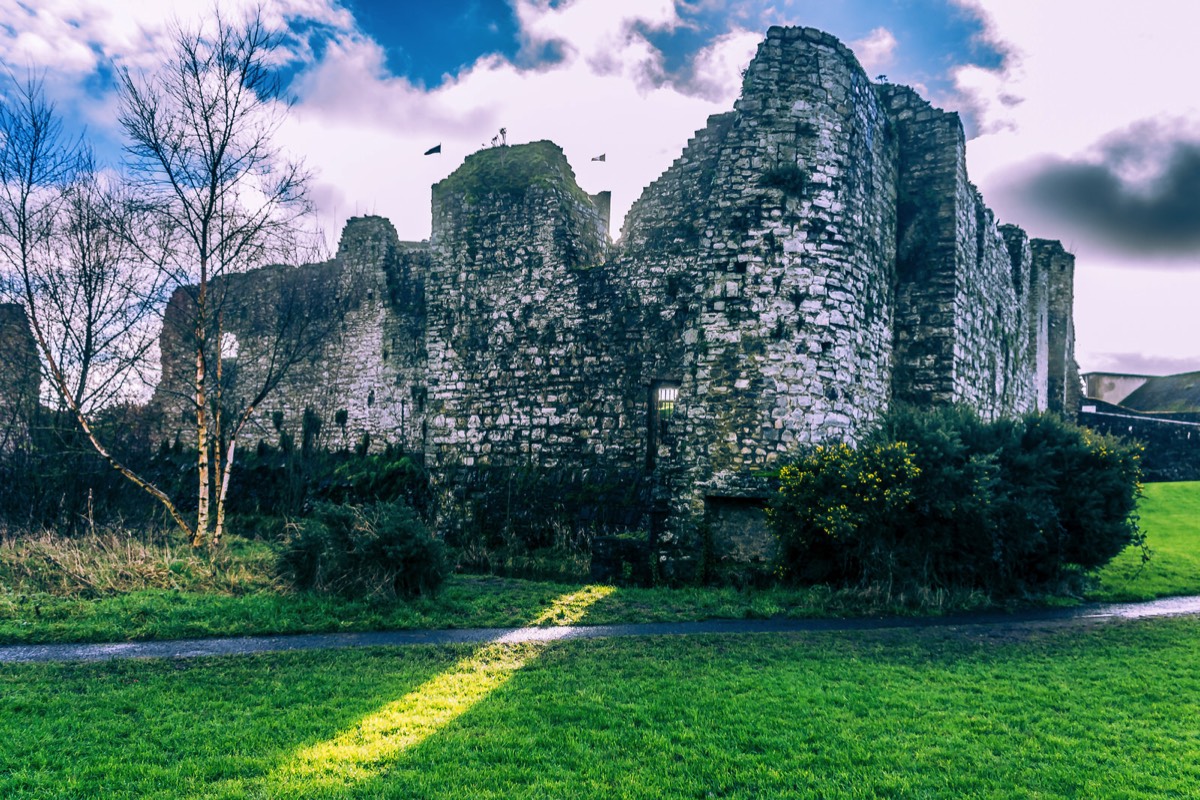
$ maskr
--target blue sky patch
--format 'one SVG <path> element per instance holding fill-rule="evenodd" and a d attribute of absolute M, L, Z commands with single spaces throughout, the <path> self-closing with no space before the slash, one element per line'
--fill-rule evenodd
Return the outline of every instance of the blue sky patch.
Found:
<path fill-rule="evenodd" d="M 347 7 L 354 15 L 361 30 L 381 45 L 387 53 L 387 66 L 391 73 L 430 88 L 438 86 L 447 74 L 453 75 L 485 55 L 497 53 L 514 60 L 519 49 L 517 21 L 512 8 L 506 0 L 444 0 L 434 3 L 399 3 L 388 0 L 347 0 Z"/>
<path fill-rule="evenodd" d="M 878 27 L 887 28 L 896 38 L 895 60 L 886 73 L 893 82 L 925 85 L 931 92 L 943 94 L 952 91 L 951 68 L 969 63 L 990 69 L 1001 67 L 1005 54 L 983 40 L 984 22 L 974 13 L 947 0 L 753 0 L 749 2 L 677 4 L 682 24 L 673 30 L 637 29 L 663 56 L 665 70 L 672 76 L 686 76 L 695 54 L 735 27 L 764 32 L 772 24 L 808 26 L 826 30 L 848 43 L 865 37 Z M 380 0 L 345 0 L 363 33 L 377 41 L 386 51 L 388 71 L 431 89 L 483 56 L 497 53 L 525 67 L 542 67 L 555 63 L 562 55 L 552 47 L 538 53 L 521 52 L 516 16 L 507 0 L 450 0 L 436 4 L 404 4 Z"/>

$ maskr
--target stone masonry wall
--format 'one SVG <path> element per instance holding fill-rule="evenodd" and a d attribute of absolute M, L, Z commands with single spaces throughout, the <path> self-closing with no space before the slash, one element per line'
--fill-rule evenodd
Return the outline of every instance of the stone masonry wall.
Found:
<path fill-rule="evenodd" d="M 688 547 L 689 533 L 707 518 L 716 560 L 740 560 L 749 552 L 767 552 L 732 536 L 720 520 L 759 515 L 768 484 L 761 478 L 799 445 L 855 439 L 887 406 L 890 398 L 897 147 L 886 115 L 853 55 L 834 38 L 815 30 L 772 28 L 745 74 L 742 94 L 732 113 L 714 116 L 667 172 L 644 192 L 627 217 L 623 235 L 624 255 L 614 268 L 641 303 L 644 359 L 636 389 L 647 394 L 652 453 L 649 458 L 665 517 L 655 534 Z M 672 418 L 655 422 L 653 391 L 665 382 L 679 389 Z"/>
<path fill-rule="evenodd" d="M 1022 233 L 1001 234 L 993 214 L 967 179 L 964 135 L 958 115 L 937 110 L 907 87 L 884 84 L 875 87 L 896 124 L 900 146 L 900 170 L 897 209 L 898 236 L 895 341 L 895 397 L 920 405 L 932 403 L 967 403 L 988 418 L 1035 408 L 1037 395 L 1031 359 L 1028 272 L 1022 269 Z"/>
<path fill-rule="evenodd" d="M 283 429 L 298 438 L 307 409 L 321 421 L 321 446 L 394 443 L 423 454 L 436 482 L 482 467 L 531 467 L 552 471 L 617 470 L 644 488 L 652 540 L 685 542 L 706 524 L 724 538 L 760 513 L 770 471 L 800 446 L 859 439 L 896 398 L 917 404 L 966 403 L 989 418 L 1036 408 L 1073 410 L 1072 258 L 1055 242 L 1032 241 L 1016 226 L 999 226 L 966 175 L 964 132 L 957 116 L 934 108 L 906 87 L 872 84 L 850 51 L 827 33 L 805 28 L 772 28 L 746 72 L 734 110 L 711 117 L 670 167 L 634 202 L 616 248 L 608 240 L 609 195 L 583 193 L 560 148 L 549 142 L 481 149 L 433 189 L 433 232 L 428 248 L 402 244 L 386 219 L 352 219 L 334 261 L 298 269 L 273 268 L 231 278 L 224 287 L 239 356 L 229 363 L 242 391 L 262 382 L 264 361 L 283 316 L 279 296 L 305 297 L 314 325 L 297 334 L 303 356 L 261 408 L 253 435 L 271 440 Z M 168 327 L 163 336 L 164 386 L 187 385 L 186 337 Z M 767 552 L 753 542 L 729 540 L 729 558 Z M 168 318 L 185 319 L 186 291 L 175 298 Z"/>
<path fill-rule="evenodd" d="M 0 303 L 0 373 L 3 377 L 0 381 L 0 453 L 8 452 L 21 445 L 28 437 L 30 423 L 38 401 L 40 378 L 40 360 L 24 307 L 14 303 Z"/>
<path fill-rule="evenodd" d="M 1036 398 L 1030 354 L 1028 295 L 1025 274 L 1013 271 L 1011 254 L 991 212 L 984 204 L 977 190 L 964 180 L 965 192 L 960 191 L 960 228 L 965 235 L 959 237 L 955 323 L 955 401 L 975 407 L 984 418 L 992 419 L 1033 410 Z"/>
<path fill-rule="evenodd" d="M 270 380 L 279 382 L 260 405 L 244 435 L 244 441 L 277 443 L 282 432 L 301 442 L 306 411 L 320 425 L 318 445 L 333 449 L 353 447 L 363 442 L 391 443 L 419 451 L 422 447 L 424 367 L 424 279 L 429 254 L 422 247 L 400 243 L 392 225 L 381 217 L 353 218 L 345 227 L 335 260 L 298 268 L 270 267 L 224 278 L 213 285 L 214 307 L 220 309 L 228 356 L 223 365 L 223 379 L 233 410 L 243 408 Z M 162 340 L 163 376 L 153 401 L 164 420 L 163 438 L 194 442 L 192 300 L 188 289 L 177 290 L 167 310 Z"/>
<path fill-rule="evenodd" d="M 602 269 L 608 245 L 603 212 L 579 188 L 560 148 L 546 141 L 518 147 L 491 148 L 470 156 L 461 170 L 433 188 L 432 262 L 427 282 L 428 322 L 426 327 L 428 392 L 426 453 L 431 466 L 528 463 L 548 467 L 596 462 L 637 462 L 621 441 L 640 420 L 636 407 L 624 394 L 618 376 L 624 351 L 621 294 Z M 506 180 L 491 179 L 500 169 Z"/>
<path fill-rule="evenodd" d="M 1014 286 L 1018 287 L 1018 301 L 1021 301 L 1028 328 L 1026 339 L 1027 349 L 1025 359 L 1027 380 L 1031 383 L 1032 410 L 1045 411 L 1048 407 L 1048 364 L 1049 352 L 1048 329 L 1048 292 L 1047 277 L 1044 270 L 1037 269 L 1033 259 L 1030 241 L 1025 231 L 1014 225 L 1001 225 L 1000 230 L 1006 242 L 1014 276 Z"/>
<path fill-rule="evenodd" d="M 962 128 L 956 116 L 934 108 L 907 87 L 886 84 L 875 87 L 895 124 L 900 150 L 897 207 L 896 309 L 894 331 L 895 356 L 893 390 L 895 398 L 919 405 L 954 402 L 954 332 L 957 283 L 955 275 L 957 244 L 958 155 L 964 147 Z"/>
<path fill-rule="evenodd" d="M 1046 276 L 1048 317 L 1048 373 L 1047 386 L 1049 410 L 1074 418 L 1079 406 L 1081 391 L 1078 369 L 1074 359 L 1073 288 L 1074 256 L 1065 250 L 1059 241 L 1034 239 L 1031 244 L 1035 269 Z"/>
<path fill-rule="evenodd" d="M 890 376 L 892 262 L 894 257 L 895 144 L 868 80 L 847 49 L 830 36 L 808 29 L 772 28 L 747 72 L 734 113 L 713 117 L 680 158 L 636 203 L 625 223 L 625 257 L 617 267 L 644 304 L 647 359 L 641 383 L 672 379 L 681 385 L 675 419 L 681 459 L 696 477 L 768 468 L 784 453 L 802 443 L 854 438 L 887 404 Z"/>

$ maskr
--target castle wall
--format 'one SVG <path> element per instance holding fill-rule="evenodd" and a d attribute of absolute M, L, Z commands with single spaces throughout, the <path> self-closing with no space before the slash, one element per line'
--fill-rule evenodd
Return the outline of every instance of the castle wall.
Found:
<path fill-rule="evenodd" d="M 635 204 L 624 226 L 626 255 L 618 269 L 644 303 L 647 342 L 643 384 L 667 380 L 679 382 L 679 403 L 673 422 L 680 448 L 676 457 L 689 464 L 695 478 L 767 468 L 797 444 L 853 438 L 887 406 L 890 377 L 892 263 L 894 258 L 895 144 L 868 80 L 849 51 L 830 36 L 810 29 L 772 28 L 747 72 L 734 113 L 713 117 L 678 160 Z"/>
<path fill-rule="evenodd" d="M 633 205 L 623 232 L 623 256 L 613 268 L 641 305 L 643 358 L 637 387 L 647 396 L 648 464 L 658 493 L 652 524 L 655 538 L 684 546 L 702 518 L 710 531 L 713 563 L 744 560 L 748 552 L 766 559 L 763 542 L 733 535 L 729 520 L 761 519 L 768 472 L 800 445 L 834 441 L 856 441 L 890 400 L 897 147 L 886 115 L 853 55 L 834 38 L 815 30 L 772 28 L 745 74 L 742 95 L 731 113 L 713 116 L 676 161 Z M 678 393 L 669 419 L 657 412 L 656 391 L 665 385 Z"/>
<path fill-rule="evenodd" d="M 1048 319 L 1048 371 L 1047 386 L 1049 410 L 1074 418 L 1079 406 L 1081 390 L 1078 368 L 1074 359 L 1073 284 L 1075 259 L 1058 241 L 1034 239 L 1031 244 L 1036 269 L 1046 275 Z"/>
<path fill-rule="evenodd" d="M 958 254 L 958 275 L 955 314 L 955 386 L 954 401 L 972 406 L 985 418 L 992 419 L 1032 410 L 1037 399 L 1029 360 L 1030 348 L 1026 277 L 1019 271 L 1014 272 L 1010 251 L 992 213 L 973 186 L 966 184 L 966 192 L 961 192 L 960 232 Z"/>
<path fill-rule="evenodd" d="M 913 404 L 966 403 L 988 418 L 1035 408 L 1037 392 L 1031 366 L 1029 274 L 1022 269 L 1024 255 L 1011 253 L 1023 234 L 1001 234 L 993 214 L 967 179 L 964 133 L 957 114 L 937 110 L 907 87 L 884 84 L 875 87 L 894 121 L 900 143 L 900 159 L 897 213 L 897 266 L 894 395 Z"/>
<path fill-rule="evenodd" d="M 335 260 L 296 268 L 276 266 L 229 276 L 213 283 L 210 306 L 218 313 L 227 343 L 222 378 L 230 409 L 241 411 L 267 384 L 274 384 L 243 434 L 243 442 L 277 442 L 283 432 L 299 443 L 304 438 L 306 414 L 320 425 L 316 445 L 333 449 L 353 447 L 363 442 L 390 443 L 421 450 L 424 374 L 424 277 L 429 253 L 400 244 L 392 225 L 381 217 L 354 218 L 346 225 Z M 191 289 L 177 289 L 167 308 L 161 342 L 163 377 L 152 401 L 162 414 L 164 439 L 194 443 L 194 301 Z M 210 366 L 211 393 L 217 377 Z"/>
<path fill-rule="evenodd" d="M 225 280 L 227 329 L 238 337 L 240 355 L 230 363 L 242 392 L 263 382 L 262 366 L 286 316 L 277 298 L 291 293 L 309 303 L 302 356 L 262 407 L 252 435 L 273 440 L 281 429 L 300 439 L 306 409 L 322 421 L 320 446 L 397 443 L 424 455 L 434 480 L 447 484 L 483 466 L 524 467 L 578 473 L 592 469 L 630 471 L 660 543 L 706 519 L 734 558 L 765 551 L 731 533 L 760 515 L 767 475 L 800 446 L 860 439 L 892 402 L 967 404 L 988 418 L 1039 408 L 1073 411 L 1072 257 L 1057 243 L 1032 241 L 1016 226 L 1000 226 L 967 178 L 963 129 L 956 114 L 939 111 L 904 86 L 872 85 L 851 52 L 832 37 L 812 29 L 772 28 L 745 74 L 742 94 L 731 112 L 712 116 L 670 167 L 634 203 L 615 249 L 608 240 L 609 196 L 582 192 L 560 148 L 549 142 L 483 149 L 433 189 L 433 234 L 427 250 L 405 246 L 385 219 L 352 219 L 333 262 L 296 269 L 272 268 Z M 164 386 L 189 384 L 186 334 L 164 330 Z M 186 319 L 187 292 L 175 298 L 167 319 Z"/>
<path fill-rule="evenodd" d="M 0 383 L 0 453 L 9 452 L 26 442 L 33 414 L 37 406 L 40 384 L 40 359 L 24 307 L 14 303 L 0 303 L 0 374 L 4 375 Z"/>
<path fill-rule="evenodd" d="M 334 336 L 289 381 L 295 386 L 307 386 L 316 391 L 313 407 L 322 418 L 324 441 L 343 447 L 361 446 L 366 435 L 369 450 L 391 443 L 413 452 L 423 451 L 425 373 L 426 363 L 424 345 L 425 301 L 424 281 L 431 260 L 427 248 L 399 243 L 393 226 L 384 218 L 370 217 L 353 221 L 342 235 L 336 260 L 341 266 L 336 303 L 347 310 L 347 319 Z M 346 412 L 346 424 L 339 424 L 341 410 Z M 287 409 L 284 414 L 291 416 L 297 409 Z"/>
<path fill-rule="evenodd" d="M 548 467 L 594 462 L 637 462 L 620 443 L 640 421 L 639 410 L 622 393 L 618 375 L 623 354 L 620 292 L 610 284 L 602 267 L 608 246 L 603 213 L 577 186 L 560 148 L 546 141 L 515 148 L 494 148 L 471 155 L 461 171 L 433 188 L 432 262 L 427 281 L 428 400 L 426 452 L 431 466 L 528 463 Z M 496 169 L 509 178 L 528 169 L 529 174 L 506 185 L 490 175 Z"/>
<path fill-rule="evenodd" d="M 960 156 L 966 146 L 958 116 L 935 109 L 907 87 L 885 84 L 875 87 L 894 122 L 900 150 L 897 195 L 897 246 L 893 392 L 896 399 L 920 405 L 955 401 L 954 364 L 958 199 Z"/>
<path fill-rule="evenodd" d="M 1048 292 L 1047 275 L 1034 262 L 1029 238 L 1023 230 L 1014 225 L 1001 225 L 1000 229 L 1007 246 L 1019 302 L 1027 324 L 1026 349 L 1023 362 L 1024 378 L 1027 383 L 1031 403 L 1030 410 L 1045 411 L 1048 407 Z"/>

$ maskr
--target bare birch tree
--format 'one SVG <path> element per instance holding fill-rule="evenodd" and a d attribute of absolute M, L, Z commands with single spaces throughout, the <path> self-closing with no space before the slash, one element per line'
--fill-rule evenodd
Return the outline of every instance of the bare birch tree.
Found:
<path fill-rule="evenodd" d="M 145 235 L 158 229 L 145 223 L 151 211 L 133 197 L 119 180 L 99 172 L 88 149 L 83 149 L 73 178 L 65 187 L 49 258 L 40 271 L 41 289 L 35 300 L 41 304 L 38 314 L 50 338 L 58 363 L 69 379 L 70 403 L 88 415 L 119 400 L 137 399 L 150 384 L 148 356 L 157 339 L 157 314 L 163 304 L 161 270 L 146 255 L 166 252 L 161 244 L 146 242 Z"/>
<path fill-rule="evenodd" d="M 104 243 L 120 236 L 110 228 L 104 229 L 96 215 L 101 195 L 89 184 L 91 163 L 78 146 L 65 140 L 61 124 L 39 81 L 30 77 L 23 82 L 10 81 L 0 107 L 0 264 L 5 274 L 4 288 L 25 307 L 47 382 L 93 448 L 116 470 L 160 502 L 179 526 L 190 533 L 191 528 L 167 495 L 116 457 L 97 437 L 88 414 L 140 360 L 145 346 L 135 344 L 130 353 L 127 341 L 140 331 L 146 312 L 145 298 L 127 272 L 128 260 Z M 64 264 L 60 259 L 81 258 L 74 264 Z"/>
<path fill-rule="evenodd" d="M 174 51 L 165 67 L 146 77 L 122 69 L 119 76 L 122 98 L 120 121 L 128 138 L 129 167 L 139 192 L 158 207 L 165 227 L 176 235 L 167 265 L 172 282 L 191 293 L 189 343 L 193 360 L 189 400 L 194 411 L 197 452 L 197 516 L 192 545 L 215 544 L 221 540 L 226 493 L 240 431 L 278 378 L 266 382 L 231 423 L 225 420 L 220 396 L 222 357 L 220 343 L 224 325 L 220 292 L 215 289 L 225 276 L 268 263 L 295 230 L 298 218 L 309 210 L 306 196 L 307 174 L 300 165 L 285 160 L 273 141 L 286 109 L 281 84 L 271 62 L 279 41 L 258 12 L 244 24 L 234 24 L 216 12 L 210 24 L 197 30 L 176 30 Z"/>

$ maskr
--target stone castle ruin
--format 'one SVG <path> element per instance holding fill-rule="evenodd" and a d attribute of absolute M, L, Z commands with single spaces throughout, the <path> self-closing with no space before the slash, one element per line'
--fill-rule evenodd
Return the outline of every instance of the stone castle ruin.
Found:
<path fill-rule="evenodd" d="M 766 490 L 763 477 L 799 445 L 856 440 L 893 402 L 969 404 L 987 418 L 1037 409 L 1074 413 L 1079 383 L 1073 357 L 1073 257 L 1056 242 L 1029 239 L 1019 227 L 998 224 L 967 177 L 964 133 L 957 115 L 934 108 L 905 86 L 871 83 L 851 52 L 833 37 L 809 28 L 772 28 L 745 74 L 742 93 L 731 112 L 715 115 L 631 208 L 616 246 L 608 238 L 609 197 L 582 192 L 560 148 L 548 141 L 480 150 L 434 189 L 429 243 L 400 242 L 392 225 L 380 217 L 353 218 L 344 229 L 336 257 L 325 264 L 260 270 L 230 279 L 225 324 L 237 345 L 236 380 L 251 385 L 271 334 L 262 310 L 278 307 L 281 290 L 316 282 L 347 299 L 339 315 L 264 404 L 254 435 L 271 441 L 284 429 L 299 439 L 306 417 L 320 419 L 322 447 L 395 446 L 422 456 L 435 482 L 453 470 L 524 465 L 550 470 L 637 475 L 646 482 L 646 519 L 655 536 L 681 535 L 703 523 L 731 559 L 762 556 L 753 536 Z M 169 438 L 188 436 L 187 401 L 162 389 L 155 396 Z M 189 368 L 169 313 L 162 343 L 164 387 Z"/>

